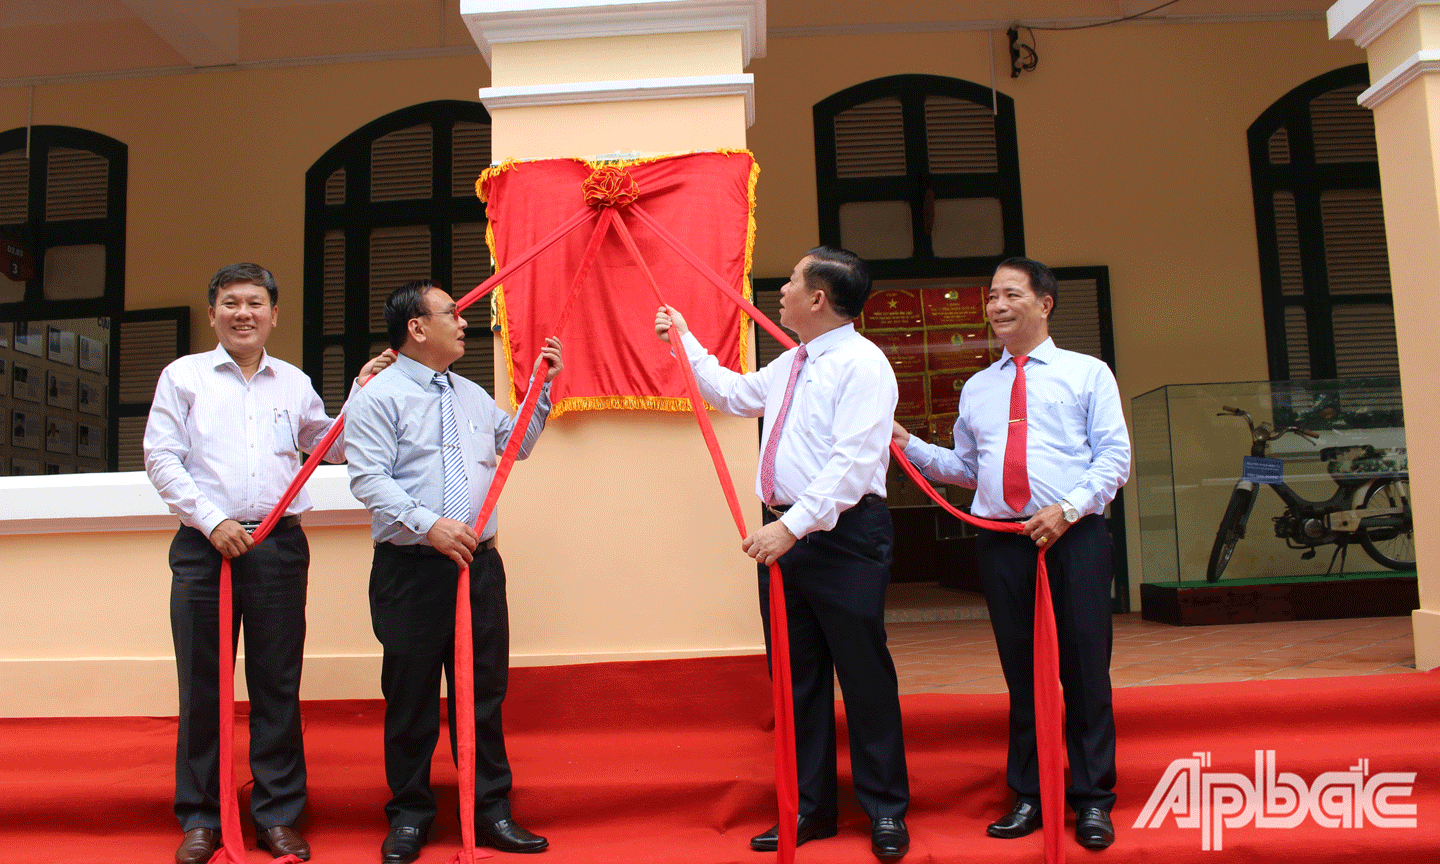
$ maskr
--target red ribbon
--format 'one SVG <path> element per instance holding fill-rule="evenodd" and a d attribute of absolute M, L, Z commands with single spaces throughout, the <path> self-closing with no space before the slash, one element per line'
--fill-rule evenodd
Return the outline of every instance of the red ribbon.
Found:
<path fill-rule="evenodd" d="M 1063 706 L 1059 678 L 1058 643 L 1044 550 L 1038 550 L 1034 638 L 1034 695 L 1041 792 L 1043 830 L 1046 864 L 1063 864 L 1065 859 L 1063 833 L 1064 753 L 1063 738 Z M 797 344 L 777 326 L 650 216 L 637 204 L 630 207 L 628 211 L 721 291 L 724 296 L 748 314 L 787 349 Z M 972 525 L 1000 532 L 1021 533 L 1022 524 L 985 520 L 959 510 L 940 495 L 908 460 L 900 447 L 892 442 L 891 453 L 904 472 L 934 501 L 951 514 Z M 777 568 L 772 564 L 771 596 L 772 616 L 772 646 L 784 638 L 784 631 L 774 634 L 774 608 L 783 609 L 783 595 L 776 596 Z M 779 700 L 777 695 L 777 737 L 779 733 Z M 780 829 L 784 832 L 787 821 L 782 817 Z"/>
<path fill-rule="evenodd" d="M 563 333 L 584 276 L 593 265 L 603 236 L 613 227 L 639 265 L 657 298 L 663 304 L 659 289 L 616 207 L 622 206 L 786 348 L 795 347 L 793 340 L 638 205 L 639 190 L 630 174 L 615 168 L 618 178 L 600 169 L 587 178 L 586 207 L 456 302 L 461 311 L 588 220 L 598 218 L 554 333 Z M 1035 706 L 1039 748 L 1046 863 L 1063 864 L 1063 752 L 1057 644 L 1043 548 L 1037 564 L 1035 647 Z M 794 864 L 798 804 L 789 645 L 782 576 L 778 564 L 770 564 L 772 691 L 775 709 L 775 762 L 779 827 L 778 864 Z M 473 633 L 470 617 L 468 567 L 458 568 L 455 639 L 456 710 L 462 847 L 450 860 L 452 864 L 470 864 L 490 855 L 474 848 L 474 798 Z M 225 559 L 220 570 L 220 773 L 223 844 L 211 864 L 244 864 L 233 762 L 234 709 L 230 563 Z M 742 538 L 749 536 L 735 491 L 684 351 L 678 344 L 673 352 L 732 514 Z M 516 418 L 515 429 L 500 460 L 476 524 L 486 524 L 513 465 L 542 388 L 531 386 Z M 274 509 L 253 534 L 257 544 L 270 532 L 343 429 L 343 413 L 299 472 Z M 963 521 L 991 530 L 1018 533 L 1021 525 L 980 519 L 958 510 L 936 492 L 892 442 L 891 451 L 900 466 L 932 500 Z M 536 376 L 543 379 L 550 365 L 545 360 Z M 287 855 L 280 864 L 299 860 Z"/>

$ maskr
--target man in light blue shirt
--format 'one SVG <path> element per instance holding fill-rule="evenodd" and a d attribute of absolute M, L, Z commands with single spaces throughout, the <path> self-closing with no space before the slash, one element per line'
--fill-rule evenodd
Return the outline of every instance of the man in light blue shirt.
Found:
<path fill-rule="evenodd" d="M 494 542 L 496 514 L 478 531 L 474 526 L 502 453 L 515 429 L 514 420 L 479 386 L 447 369 L 464 354 L 465 323 L 453 299 L 435 282 L 424 280 L 398 288 L 386 302 L 385 317 L 391 345 L 399 354 L 394 364 L 355 395 L 349 406 L 346 448 L 352 492 L 370 511 L 375 549 L 370 582 L 371 625 L 383 647 L 381 681 L 385 702 L 385 764 L 392 797 L 385 807 L 390 829 L 381 849 L 382 864 L 407 864 L 418 857 L 438 808 L 430 783 L 431 758 L 438 739 L 440 675 L 445 670 L 450 704 L 454 704 L 453 660 L 457 565 L 470 567 L 476 740 L 475 825 L 477 843 L 510 852 L 540 852 L 549 842 L 512 821 L 509 800 L 512 778 L 504 743 L 500 712 L 508 678 L 509 640 L 504 568 Z M 550 338 L 535 365 L 548 358 L 551 365 L 518 455 L 524 459 L 536 442 L 550 410 L 549 385 L 562 368 L 559 340 Z M 456 739 L 455 713 L 448 714 L 453 751 Z"/>
<path fill-rule="evenodd" d="M 1060 643 L 1060 669 L 1067 714 L 1066 733 L 1072 780 L 1066 799 L 1077 814 L 1077 841 L 1090 848 L 1104 849 L 1114 841 L 1110 812 L 1115 800 L 1115 733 L 1110 687 L 1112 546 L 1102 512 L 1129 475 L 1130 447 L 1118 389 L 1110 369 L 1101 360 L 1057 348 L 1048 333 L 1048 319 L 1058 301 L 1058 284 L 1048 267 L 1027 258 L 1013 258 L 1001 263 L 993 278 L 985 310 L 992 329 L 1005 347 L 1001 359 L 967 381 L 960 396 L 953 451 L 921 441 L 896 424 L 893 437 L 909 459 L 930 479 L 977 489 L 971 513 L 984 519 L 1023 522 L 1020 535 L 982 530 L 976 549 L 991 620 L 1010 695 L 1010 733 L 1007 781 L 1017 798 L 1011 812 L 986 828 L 991 837 L 1023 837 L 1041 826 L 1033 689 L 1033 620 L 1035 571 L 1039 549 L 1045 548 Z"/>

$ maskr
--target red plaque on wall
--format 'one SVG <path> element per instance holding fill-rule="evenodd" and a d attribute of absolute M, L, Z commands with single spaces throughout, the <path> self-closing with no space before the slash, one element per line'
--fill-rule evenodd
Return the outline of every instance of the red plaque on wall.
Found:
<path fill-rule="evenodd" d="M 931 371 L 948 370 L 978 371 L 991 363 L 987 330 L 963 329 L 927 330 L 925 348 L 929 361 Z"/>
<path fill-rule="evenodd" d="M 862 330 L 920 328 L 924 323 L 922 295 L 929 293 L 917 290 L 883 289 L 874 291 L 867 300 L 860 325 Z"/>
<path fill-rule="evenodd" d="M 938 413 L 954 411 L 958 403 L 961 389 L 966 381 L 974 373 L 969 371 L 955 372 L 946 372 L 932 373 L 930 380 L 930 391 L 934 410 Z"/>
<path fill-rule="evenodd" d="M 988 286 L 977 286 L 960 287 L 928 290 L 923 293 L 925 323 L 928 328 L 960 326 L 972 326 L 983 327 L 985 323 L 984 310 Z"/>
<path fill-rule="evenodd" d="M 879 346 L 890 361 L 896 374 L 925 371 L 925 334 L 918 331 L 903 332 L 897 331 L 867 331 L 865 335 Z"/>
<path fill-rule="evenodd" d="M 901 416 L 917 416 L 927 414 L 926 378 L 922 375 L 912 375 L 910 376 L 897 376 L 897 381 L 899 392 L 899 398 L 894 414 Z"/>

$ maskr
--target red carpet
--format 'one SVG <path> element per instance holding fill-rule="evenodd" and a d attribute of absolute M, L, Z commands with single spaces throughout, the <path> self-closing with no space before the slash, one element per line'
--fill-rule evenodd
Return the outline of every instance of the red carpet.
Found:
<path fill-rule="evenodd" d="M 1068 824 L 1067 855 L 1072 862 L 1352 861 L 1367 855 L 1399 863 L 1440 861 L 1440 674 L 1415 674 L 1121 689 L 1116 692 L 1120 776 L 1116 845 L 1101 854 L 1079 847 Z M 508 744 L 517 781 L 514 804 L 519 821 L 551 839 L 552 849 L 525 861 L 546 862 L 674 862 L 763 864 L 775 857 L 749 851 L 747 839 L 774 822 L 769 695 L 762 657 L 514 669 L 507 707 Z M 173 776 L 174 718 L 0 719 L 0 862 L 169 862 L 181 835 L 170 811 Z M 983 836 L 984 825 L 1009 807 L 1003 782 L 1006 696 L 917 695 L 903 698 L 913 798 L 909 863 L 970 861 L 1041 862 L 1040 834 L 1008 842 Z M 380 703 L 366 701 L 306 703 L 310 807 L 306 830 L 317 864 L 375 864 L 385 831 Z M 1276 776 L 1323 789 L 1303 822 L 1292 828 L 1258 827 L 1252 812 L 1256 750 L 1275 750 Z M 440 816 L 420 862 L 443 864 L 459 845 L 454 772 L 443 736 L 434 773 L 441 799 Z M 801 847 L 798 862 L 869 862 L 868 823 L 852 800 L 843 804 L 841 836 Z M 1150 827 L 1132 827 L 1175 759 L 1196 761 L 1166 784 L 1171 804 Z M 1202 851 L 1201 813 L 1220 823 L 1220 850 Z M 1415 822 L 1417 827 L 1376 827 L 1372 815 Z M 246 817 L 248 860 L 260 864 L 270 857 L 255 849 Z M 1353 825 L 1358 811 L 1362 827 L 1322 827 L 1315 817 Z M 1414 771 L 1414 781 L 1382 775 Z M 1191 775 L 1203 802 L 1189 796 Z M 1281 798 L 1271 813 L 1294 808 Z"/>

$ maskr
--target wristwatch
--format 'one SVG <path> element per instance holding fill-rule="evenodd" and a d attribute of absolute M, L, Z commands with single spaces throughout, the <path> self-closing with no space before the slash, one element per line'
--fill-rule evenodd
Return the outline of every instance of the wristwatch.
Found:
<path fill-rule="evenodd" d="M 1080 517 L 1079 513 L 1068 501 L 1061 499 L 1060 506 L 1062 510 L 1062 514 L 1067 523 L 1074 524 Z"/>

